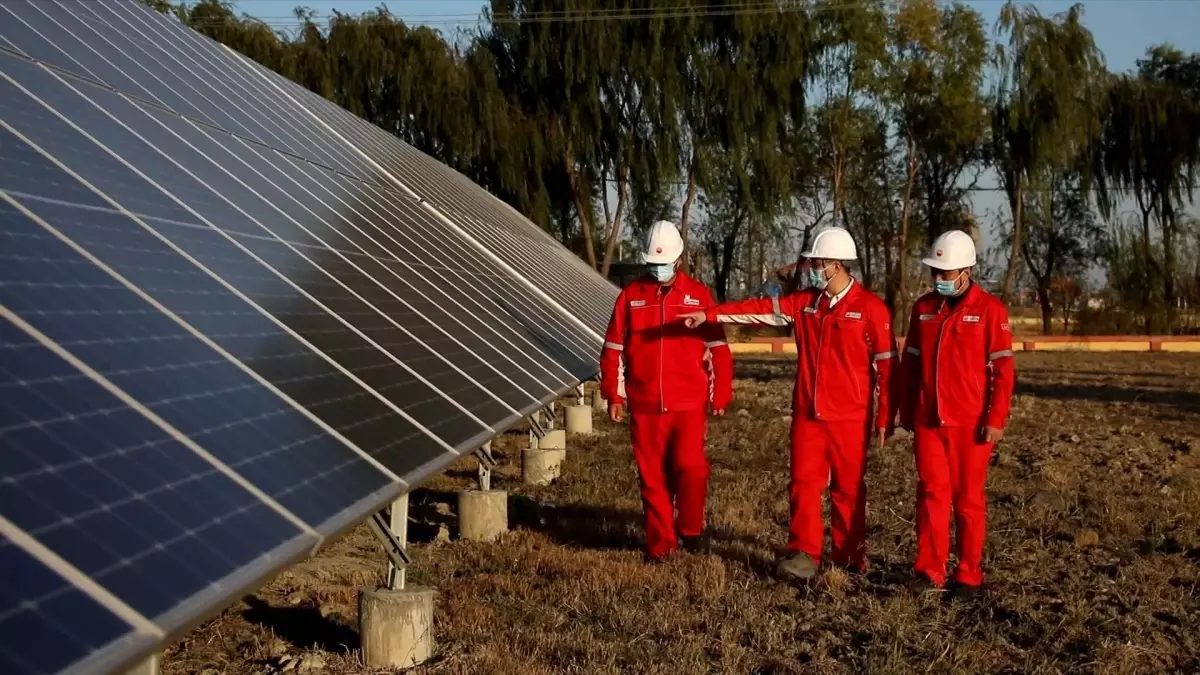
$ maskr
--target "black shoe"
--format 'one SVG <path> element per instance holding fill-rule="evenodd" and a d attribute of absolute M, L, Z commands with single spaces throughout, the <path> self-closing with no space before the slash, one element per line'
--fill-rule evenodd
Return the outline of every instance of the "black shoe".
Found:
<path fill-rule="evenodd" d="M 917 574 L 908 584 L 909 591 L 917 595 L 932 591 L 942 592 L 943 588 L 935 583 L 929 578 L 922 574 Z"/>
<path fill-rule="evenodd" d="M 711 550 L 711 543 L 707 535 L 702 534 L 693 536 L 680 536 L 681 547 L 688 552 L 699 555 L 703 555 L 708 554 Z"/>
<path fill-rule="evenodd" d="M 953 600 L 962 601 L 969 601 L 981 597 L 984 591 L 981 586 L 962 584 L 954 584 L 952 594 Z"/>

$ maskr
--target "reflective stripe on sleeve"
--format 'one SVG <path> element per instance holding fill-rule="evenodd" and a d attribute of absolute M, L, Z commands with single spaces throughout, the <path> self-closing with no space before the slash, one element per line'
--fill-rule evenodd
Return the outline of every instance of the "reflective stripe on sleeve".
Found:
<path fill-rule="evenodd" d="M 1001 358 L 1014 356 L 1014 350 L 1003 350 L 989 354 L 989 361 L 992 361 Z"/>
<path fill-rule="evenodd" d="M 618 351 L 623 351 L 624 348 L 623 345 L 607 341 L 603 344 L 605 348 L 612 349 Z"/>
<path fill-rule="evenodd" d="M 780 303 L 778 296 L 771 296 L 773 313 L 777 316 L 782 316 L 782 313 Z"/>
<path fill-rule="evenodd" d="M 738 314 L 734 315 L 717 315 L 718 322 L 725 323 L 748 324 L 758 324 L 778 326 L 787 325 L 790 321 L 790 317 L 775 315 L 743 314 Z"/>
<path fill-rule="evenodd" d="M 916 356 L 920 356 L 921 353 L 919 348 L 911 347 L 906 347 L 905 351 L 909 354 Z"/>
<path fill-rule="evenodd" d="M 727 346 L 727 341 L 723 340 L 719 340 L 715 341 L 705 342 L 705 347 L 709 349 L 722 346 Z"/>
<path fill-rule="evenodd" d="M 877 353 L 874 357 L 875 361 L 887 360 L 896 356 L 896 352 L 892 351 L 887 351 L 889 352 Z"/>

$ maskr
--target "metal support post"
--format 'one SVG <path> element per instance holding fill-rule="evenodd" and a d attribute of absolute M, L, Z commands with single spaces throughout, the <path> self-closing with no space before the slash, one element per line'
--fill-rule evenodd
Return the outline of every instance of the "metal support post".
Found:
<path fill-rule="evenodd" d="M 386 586 L 390 590 L 402 590 L 405 585 L 405 568 L 411 561 L 406 551 L 409 496 L 406 492 L 391 505 L 389 515 L 386 520 L 381 512 L 374 513 L 370 521 L 372 531 L 383 546 L 389 558 Z"/>
<path fill-rule="evenodd" d="M 492 453 L 491 448 L 491 442 L 489 441 L 476 451 L 476 456 L 479 461 L 479 482 L 480 490 L 485 491 L 491 490 L 491 476 L 493 468 L 497 465 Z"/>

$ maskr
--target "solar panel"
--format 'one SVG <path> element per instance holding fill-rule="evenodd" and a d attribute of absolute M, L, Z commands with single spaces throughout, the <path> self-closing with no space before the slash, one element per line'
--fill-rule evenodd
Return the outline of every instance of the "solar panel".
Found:
<path fill-rule="evenodd" d="M 129 665 L 189 625 L 372 512 L 595 373 L 601 335 L 617 290 L 513 210 L 450 169 L 342 109 L 132 0 L 6 0 L 0 4 L 0 446 L 0 670 L 6 673 L 105 672 Z"/>

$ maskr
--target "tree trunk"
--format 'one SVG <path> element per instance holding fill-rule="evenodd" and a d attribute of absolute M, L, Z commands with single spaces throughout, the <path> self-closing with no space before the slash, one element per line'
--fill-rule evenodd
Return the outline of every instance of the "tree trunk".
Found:
<path fill-rule="evenodd" d="M 1177 299 L 1176 280 L 1175 232 L 1176 214 L 1170 195 L 1165 195 L 1161 201 L 1161 223 L 1164 260 L 1163 267 L 1165 311 L 1167 323 L 1166 329 L 1170 332 L 1174 331 Z"/>
<path fill-rule="evenodd" d="M 1011 249 L 1003 285 L 1001 300 L 1007 304 L 1011 302 L 1020 260 L 1022 233 L 1023 187 L 1021 178 L 1017 177 L 1013 198 L 1010 198 L 1010 207 L 1013 218 L 1013 228 Z"/>
<path fill-rule="evenodd" d="M 687 178 L 687 190 L 682 209 L 680 224 L 680 232 L 684 247 L 684 251 L 681 269 L 686 273 L 690 271 L 689 248 L 689 238 L 690 210 L 696 196 L 697 190 L 695 170 L 696 170 L 696 158 L 695 153 L 693 149 L 692 159 L 689 163 Z"/>
<path fill-rule="evenodd" d="M 1050 297 L 1049 276 L 1037 280 L 1037 291 L 1042 317 L 1042 333 L 1049 336 L 1052 332 L 1053 311 Z"/>
<path fill-rule="evenodd" d="M 623 166 L 618 179 L 618 198 L 606 244 L 604 257 L 600 273 L 604 278 L 608 275 L 616 243 L 620 237 L 622 219 L 628 188 L 629 169 Z"/>
<path fill-rule="evenodd" d="M 1151 288 L 1153 267 L 1151 250 L 1150 227 L 1150 218 L 1152 206 L 1141 206 L 1143 236 L 1142 240 L 1143 270 L 1145 281 L 1142 286 L 1143 308 L 1145 315 L 1145 330 L 1147 335 L 1151 335 L 1153 331 L 1153 321 L 1152 292 Z"/>
<path fill-rule="evenodd" d="M 573 163 L 569 143 L 564 149 L 563 161 L 568 177 L 574 204 L 580 224 L 582 235 L 584 239 L 586 259 L 592 269 L 596 269 L 597 263 L 592 236 L 592 232 L 590 220 L 590 208 L 587 207 L 583 192 L 579 175 Z M 601 273 L 607 275 L 607 270 Z"/>
<path fill-rule="evenodd" d="M 899 296 L 899 308 L 893 307 L 893 316 L 897 317 L 894 323 L 899 326 L 901 336 L 906 333 L 908 323 L 906 315 L 911 304 L 908 289 L 908 255 L 909 221 L 911 212 L 912 196 L 915 185 L 919 165 L 917 159 L 915 142 L 911 138 L 907 141 L 909 148 L 909 155 L 906 182 L 904 193 L 897 246 L 898 252 L 897 256 L 895 285 Z"/>

